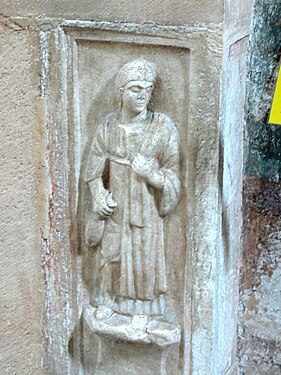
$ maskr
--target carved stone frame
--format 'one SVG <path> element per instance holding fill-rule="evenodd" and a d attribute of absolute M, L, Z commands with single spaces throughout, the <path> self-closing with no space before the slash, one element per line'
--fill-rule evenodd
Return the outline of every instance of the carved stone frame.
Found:
<path fill-rule="evenodd" d="M 38 110 L 42 132 L 46 139 L 46 185 L 48 189 L 45 202 L 45 218 L 42 225 L 43 267 L 45 283 L 45 330 L 48 370 L 54 373 L 66 374 L 83 373 L 83 355 L 80 349 L 82 340 L 79 320 L 85 296 L 80 288 L 81 256 L 78 252 L 77 231 L 77 213 L 79 170 L 80 166 L 79 143 L 79 107 L 77 91 L 77 40 L 97 41 L 96 40 L 181 47 L 189 50 L 189 65 L 190 85 L 186 89 L 189 93 L 188 137 L 185 141 L 188 156 L 186 161 L 187 177 L 182 183 L 188 194 L 188 203 L 186 210 L 188 224 L 186 233 L 185 292 L 183 296 L 185 308 L 183 334 L 183 374 L 196 373 L 211 373 L 216 359 L 216 335 L 221 334 L 215 331 L 216 321 L 215 314 L 218 277 L 217 272 L 218 242 L 218 230 L 220 221 L 219 198 L 219 84 L 221 65 L 221 55 L 218 47 L 220 40 L 212 34 L 212 29 L 202 26 L 191 27 L 161 26 L 154 24 L 132 24 L 101 22 L 65 21 L 50 30 L 43 27 L 39 34 L 39 46 L 41 63 L 40 80 L 40 98 L 38 98 Z M 51 360 L 54 356 L 60 359 L 55 363 Z"/>

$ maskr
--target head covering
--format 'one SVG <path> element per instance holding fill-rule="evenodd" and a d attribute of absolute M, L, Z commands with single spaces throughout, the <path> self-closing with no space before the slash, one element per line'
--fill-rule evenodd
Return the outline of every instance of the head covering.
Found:
<path fill-rule="evenodd" d="M 143 58 L 138 58 L 127 63 L 121 68 L 118 74 L 116 80 L 116 84 L 118 90 L 123 87 L 128 83 L 132 81 L 146 81 L 154 83 L 156 79 L 156 71 L 154 65 L 145 59 Z"/>

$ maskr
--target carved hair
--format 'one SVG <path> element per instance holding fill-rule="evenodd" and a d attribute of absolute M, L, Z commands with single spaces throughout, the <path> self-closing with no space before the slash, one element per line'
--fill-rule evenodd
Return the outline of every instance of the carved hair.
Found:
<path fill-rule="evenodd" d="M 124 87 L 128 83 L 132 81 L 146 81 L 154 83 L 156 79 L 157 75 L 154 64 L 150 62 L 143 58 L 139 58 L 131 61 L 125 64 L 120 70 L 117 76 L 116 81 L 117 90 Z"/>

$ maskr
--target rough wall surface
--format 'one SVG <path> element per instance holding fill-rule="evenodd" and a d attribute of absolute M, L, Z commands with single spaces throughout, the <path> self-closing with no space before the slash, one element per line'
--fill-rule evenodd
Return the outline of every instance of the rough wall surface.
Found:
<path fill-rule="evenodd" d="M 253 7 L 253 1 L 226 1 L 225 4 L 222 83 L 221 92 L 221 120 L 220 143 L 220 170 L 221 192 L 220 196 L 221 206 L 221 222 L 217 277 L 217 306 L 215 313 L 216 324 L 214 333 L 217 337 L 216 344 L 219 354 L 216 366 L 216 374 L 234 374 L 237 370 L 236 352 L 237 340 L 237 323 L 239 295 L 239 262 L 242 249 L 241 235 L 242 219 L 242 191 L 243 169 L 243 137 L 245 92 L 246 60 L 248 44 L 250 23 Z"/>
<path fill-rule="evenodd" d="M 15 29 L 13 24 L 7 24 L 0 18 L 1 80 L 0 100 L 1 146 L 1 177 L 0 182 L 1 216 L 0 233 L 1 240 L 0 275 L 0 328 L 1 334 L 0 373 L 4 375 L 17 374 L 41 374 L 43 315 L 43 308 L 41 266 L 41 253 L 40 236 L 37 212 L 37 177 L 35 165 L 38 159 L 35 151 L 34 110 L 37 89 L 33 74 L 34 67 L 32 45 L 36 45 L 36 40 L 33 35 L 26 31 Z"/>
<path fill-rule="evenodd" d="M 245 152 L 244 192 L 244 245 L 241 269 L 240 297 L 239 356 L 241 374 L 253 374 L 257 375 L 274 374 L 280 374 L 281 368 L 280 350 L 281 346 L 280 339 L 281 335 L 280 328 L 281 319 L 280 302 L 281 279 L 280 274 L 281 263 L 280 256 L 280 203 L 281 189 L 280 184 L 281 130 L 280 125 L 268 125 L 269 112 L 279 65 L 281 37 L 280 21 L 281 11 L 281 2 L 258 0 L 256 3 L 250 41 L 248 62 L 246 115 Z"/>
<path fill-rule="evenodd" d="M 242 217 L 241 213 L 242 201 L 242 176 L 243 152 L 242 154 L 244 116 L 243 109 L 245 90 L 245 64 L 248 38 L 245 37 L 229 45 L 225 49 L 225 67 L 223 99 L 223 116 L 220 146 L 221 158 L 222 188 L 220 197 L 222 206 L 221 227 L 221 241 L 220 246 L 221 252 L 219 267 L 217 274 L 217 281 L 218 305 L 216 311 L 216 334 L 218 338 L 218 349 L 221 353 L 220 359 L 217 363 L 217 374 L 223 374 L 228 372 L 235 361 L 236 355 L 235 349 L 236 345 L 239 272 L 239 255 L 241 251 L 241 222 Z M 237 103 L 237 110 L 233 112 L 233 102 Z M 223 331 L 223 335 L 218 333 Z"/>
<path fill-rule="evenodd" d="M 169 0 L 147 0 L 143 1 L 133 0 L 122 0 L 118 1 L 114 0 L 104 1 L 106 0 L 96 1 L 86 0 L 78 2 L 71 0 L 47 0 L 43 1 L 29 0 L 24 0 L 13 2 L 6 0 L 1 0 L 1 14 L 5 16 L 19 16 L 24 17 L 29 16 L 33 17 L 38 16 L 43 17 L 70 19 L 111 21 L 144 22 L 154 22 L 164 24 L 213 23 L 218 23 L 222 22 L 223 12 L 223 1 L 219 0 L 191 0 L 187 1 Z"/>

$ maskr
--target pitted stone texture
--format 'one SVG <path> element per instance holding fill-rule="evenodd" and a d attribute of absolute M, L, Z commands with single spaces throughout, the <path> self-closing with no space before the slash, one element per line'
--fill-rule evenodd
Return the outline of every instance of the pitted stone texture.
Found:
<path fill-rule="evenodd" d="M 129 49 L 126 45 L 110 43 L 95 43 L 91 40 L 97 36 L 89 31 L 79 34 L 76 28 L 72 33 L 78 39 L 79 61 L 78 77 L 80 92 L 80 102 L 84 105 L 80 107 L 81 131 L 81 155 L 87 156 L 86 148 L 88 141 L 93 135 L 93 127 L 102 113 L 107 113 L 110 103 L 104 93 L 109 91 L 109 73 L 114 77 L 114 70 L 130 57 L 141 55 L 156 63 L 164 74 L 160 74 L 167 89 L 160 90 L 165 94 L 157 104 L 156 110 L 170 115 L 177 125 L 182 142 L 182 165 L 183 181 L 187 181 L 187 190 L 170 221 L 167 221 L 167 232 L 172 234 L 168 243 L 167 252 L 171 290 L 175 302 L 169 309 L 169 317 L 173 316 L 175 311 L 184 327 L 182 335 L 184 344 L 180 347 L 187 352 L 174 360 L 183 362 L 182 373 L 190 371 L 203 374 L 216 373 L 213 369 L 217 354 L 213 349 L 213 323 L 214 283 L 216 244 L 216 230 L 218 222 L 217 195 L 218 191 L 217 179 L 218 163 L 218 124 L 217 120 L 219 112 L 219 77 L 221 70 L 221 53 L 222 35 L 220 27 L 209 30 L 195 29 L 182 35 L 181 28 L 170 29 L 156 25 L 151 36 L 161 35 L 154 40 L 141 29 L 133 37 L 134 42 Z M 136 31 L 131 25 L 127 25 L 127 30 L 123 27 L 118 32 L 122 42 L 131 36 L 122 34 Z M 183 237 L 184 231 L 181 218 L 186 218 L 186 203 L 184 199 L 188 199 L 188 221 L 186 237 Z M 112 30 L 106 34 L 101 31 L 98 35 L 101 40 L 101 36 L 117 41 Z M 192 69 L 184 68 L 189 62 L 188 49 L 192 51 Z M 95 83 L 89 96 L 89 83 L 94 78 Z M 184 300 L 186 304 L 184 313 L 181 309 Z M 182 284 L 185 279 L 186 285 L 183 291 Z M 190 309 L 191 298 L 194 306 Z M 161 43 L 169 43 L 164 48 Z M 188 93 L 188 105 L 185 104 Z M 186 269 L 183 268 L 186 257 Z M 82 37 L 90 39 L 81 41 Z M 192 364 L 188 361 L 192 356 Z M 190 107 L 190 112 L 188 117 L 187 112 Z M 159 39 L 164 35 L 164 40 Z"/>
<path fill-rule="evenodd" d="M 224 20 L 225 24 L 225 31 L 226 39 L 227 43 L 231 37 L 231 43 L 238 39 L 242 36 L 248 35 L 251 23 L 251 18 L 254 6 L 255 0 L 235 0 L 237 1 L 229 0 L 225 0 L 225 16 Z"/>
<path fill-rule="evenodd" d="M 56 18 L 73 19 L 98 20 L 136 22 L 149 22 L 179 24 L 196 23 L 218 23 L 222 22 L 223 12 L 223 0 L 195 0 L 182 2 L 177 0 L 147 0 L 143 1 L 133 0 L 129 1 L 125 0 L 95 1 L 90 0 L 78 2 L 73 0 L 47 0 L 43 1 L 29 0 L 24 0 L 13 2 L 6 0 L 1 0 L 1 13 L 6 16 L 44 16 Z"/>
<path fill-rule="evenodd" d="M 268 123 L 272 100 L 280 64 L 281 42 L 281 29 L 280 27 L 281 5 L 280 1 L 270 0 L 258 0 L 256 4 L 249 45 L 247 75 L 247 99 L 246 103 L 245 160 L 245 175 L 278 180 L 281 175 L 281 126 Z"/>
<path fill-rule="evenodd" d="M 222 203 L 220 256 L 218 258 L 217 285 L 217 293 L 218 303 L 215 314 L 216 326 L 215 332 L 217 349 L 220 354 L 215 364 L 216 368 L 215 374 L 231 374 L 235 366 L 238 312 L 239 262 L 242 246 L 241 236 L 242 210 L 242 177 L 243 155 L 242 151 L 244 118 L 245 84 L 247 42 L 249 38 L 245 37 L 231 44 L 232 40 L 228 39 L 224 47 L 224 67 L 222 100 L 223 110 L 221 133 L 222 175 L 222 193 L 221 197 Z M 233 112 L 233 102 L 237 109 Z"/>
<path fill-rule="evenodd" d="M 251 28 L 248 57 L 247 77 L 246 81 L 247 99 L 245 109 L 246 118 L 245 147 L 244 206 L 244 246 L 241 270 L 240 299 L 239 352 L 240 368 L 241 374 L 252 375 L 280 374 L 281 370 L 280 357 L 280 336 L 281 319 L 280 298 L 281 280 L 280 238 L 280 217 L 281 213 L 280 204 L 281 191 L 280 186 L 280 133 L 280 126 L 267 124 L 276 80 L 279 67 L 281 32 L 279 21 L 281 12 L 281 3 L 273 0 L 258 0 L 255 5 L 253 22 Z"/>
<path fill-rule="evenodd" d="M 0 304 L 1 308 L 0 317 L 0 371 L 1 375 L 19 374 L 23 375 L 32 374 L 41 374 L 42 342 L 42 312 L 43 308 L 41 266 L 41 250 L 39 228 L 36 210 L 37 192 L 37 178 L 35 167 L 38 156 L 34 152 L 34 108 L 36 92 L 36 82 L 32 79 L 34 70 L 32 45 L 36 45 L 35 36 L 25 31 L 18 31 L 14 29 L 12 24 L 6 27 L 5 21 L 0 20 L 1 78 L 0 102 L 1 144 L 1 158 L 0 199 L 1 203 L 0 220 L 1 255 L 0 260 Z"/>
<path fill-rule="evenodd" d="M 245 182 L 244 189 L 246 212 L 246 219 L 244 246 L 243 263 L 241 275 L 241 293 L 240 300 L 241 316 L 239 350 L 241 373 L 262 375 L 271 374 L 275 375 L 280 374 L 281 368 L 280 354 L 281 346 L 281 310 L 280 306 L 281 272 L 281 264 L 280 249 L 281 235 L 280 228 L 281 224 L 280 217 L 281 213 L 280 198 L 281 192 L 280 183 L 263 179 L 248 178 Z"/>

